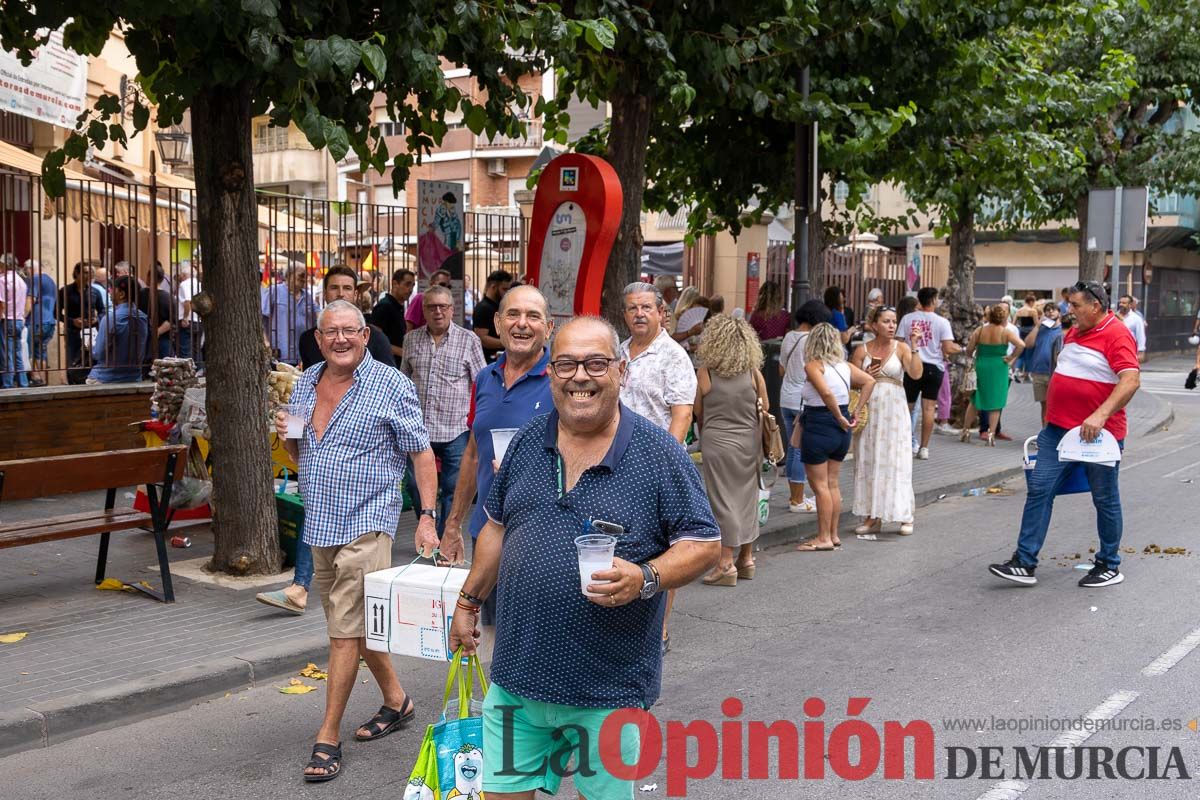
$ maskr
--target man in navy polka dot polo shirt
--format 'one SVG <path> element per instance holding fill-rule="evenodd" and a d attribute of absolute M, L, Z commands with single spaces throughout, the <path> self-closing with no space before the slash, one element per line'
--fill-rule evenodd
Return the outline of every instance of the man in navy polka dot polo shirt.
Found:
<path fill-rule="evenodd" d="M 720 536 L 698 473 L 685 451 L 669 434 L 623 406 L 618 399 L 625 368 L 615 330 L 604 320 L 584 316 L 565 324 L 553 341 L 549 363 L 554 413 L 534 418 L 515 436 L 484 505 L 489 520 L 480 534 L 450 633 L 450 646 L 474 653 L 479 637 L 477 607 L 496 587 L 498 605 L 492 683 L 484 708 L 485 791 L 491 800 L 533 797 L 535 790 L 556 791 L 567 759 L 561 756 L 565 739 L 581 770 L 573 776 L 576 787 L 587 800 L 627 800 L 634 796 L 633 784 L 610 775 L 599 758 L 599 727 L 614 708 L 649 708 L 659 696 L 662 658 L 659 645 L 666 590 L 688 584 L 713 566 L 719 558 Z M 618 538 L 612 569 L 593 573 L 588 597 L 581 590 L 575 538 L 589 529 L 598 520 Z M 636 727 L 624 726 L 619 743 L 625 764 L 636 763 L 640 740 Z"/>

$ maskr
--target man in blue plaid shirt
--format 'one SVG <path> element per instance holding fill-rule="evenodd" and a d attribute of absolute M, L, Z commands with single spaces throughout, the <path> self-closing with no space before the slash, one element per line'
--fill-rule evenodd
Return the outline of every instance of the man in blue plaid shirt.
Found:
<path fill-rule="evenodd" d="M 414 387 L 408 377 L 366 355 L 368 329 L 360 309 L 340 299 L 327 305 L 318 318 L 316 338 L 325 361 L 307 369 L 297 382 L 290 403 L 313 409 L 300 439 L 287 439 L 286 414 L 279 413 L 275 428 L 289 455 L 298 463 L 300 492 L 305 506 L 304 543 L 312 546 L 314 575 L 326 616 L 330 645 L 326 710 L 304 778 L 311 782 L 331 780 L 341 772 L 340 722 L 357 675 L 359 656 L 365 660 L 382 692 L 384 703 L 378 712 L 355 732 L 359 742 L 381 738 L 411 722 L 415 707 L 401 687 L 388 654 L 365 648 L 364 574 L 390 568 L 392 543 L 402 510 L 400 490 L 407 458 L 411 457 L 422 506 L 415 542 L 418 552 L 430 557 L 438 541 L 435 527 L 436 467 Z"/>

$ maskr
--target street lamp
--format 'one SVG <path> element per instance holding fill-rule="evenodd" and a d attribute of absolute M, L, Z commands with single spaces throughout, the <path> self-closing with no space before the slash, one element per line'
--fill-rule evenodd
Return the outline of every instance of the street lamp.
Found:
<path fill-rule="evenodd" d="M 155 134 L 155 140 L 159 154 L 163 163 L 169 166 L 174 167 L 184 164 L 188 162 L 187 153 L 190 147 L 191 133 L 178 126 L 171 126 L 170 128 L 158 130 Z"/>

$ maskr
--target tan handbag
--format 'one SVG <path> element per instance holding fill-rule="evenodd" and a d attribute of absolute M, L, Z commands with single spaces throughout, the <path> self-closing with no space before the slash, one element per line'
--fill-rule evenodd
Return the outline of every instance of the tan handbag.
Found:
<path fill-rule="evenodd" d="M 758 385 L 762 378 L 756 370 L 754 378 L 754 382 L 756 390 L 756 404 L 762 447 L 763 459 L 777 466 L 787 457 L 779 425 L 773 415 L 763 407 L 761 398 L 758 394 Z"/>

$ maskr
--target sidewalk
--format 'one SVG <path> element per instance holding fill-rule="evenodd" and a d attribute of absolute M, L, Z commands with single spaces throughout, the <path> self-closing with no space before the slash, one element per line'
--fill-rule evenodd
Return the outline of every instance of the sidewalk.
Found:
<path fill-rule="evenodd" d="M 301 617 L 287 616 L 253 601 L 258 588 L 230 589 L 175 576 L 176 604 L 163 605 L 136 594 L 95 590 L 92 583 L 97 539 L 89 537 L 6 550 L 0 566 L 0 633 L 29 632 L 22 642 L 0 645 L 0 755 L 47 745 L 136 718 L 181 707 L 203 698 L 241 690 L 302 668 L 309 660 L 323 665 L 327 646 L 323 616 L 314 596 L 310 612 Z M 970 487 L 990 485 L 1020 472 L 1020 442 L 1038 431 L 1039 410 L 1028 384 L 1013 385 L 1002 428 L 1015 439 L 988 449 L 976 439 L 969 446 L 947 436 L 934 435 L 930 461 L 914 461 L 914 486 L 919 506 Z M 158 580 L 150 534 L 133 532 L 112 537 L 108 575 L 130 582 Z M 774 490 L 770 521 L 763 529 L 762 546 L 782 544 L 813 532 L 815 514 L 788 514 L 786 482 L 779 480 Z M 1140 392 L 1128 410 L 1135 439 L 1169 422 L 1170 405 L 1152 395 Z M 211 556 L 213 539 L 204 525 L 187 529 L 195 544 L 191 549 L 169 551 L 173 564 Z M 37 516 L 53 503 L 56 513 L 70 511 L 69 504 L 56 499 L 3 505 L 5 521 Z M 394 563 L 408 560 L 412 547 L 413 518 L 405 516 L 397 540 Z M 842 482 L 850 508 L 854 463 L 848 461 Z M 103 496 L 82 496 L 80 509 L 101 505 Z M 920 514 L 912 541 L 920 545 Z M 843 526 L 857 523 L 847 512 L 842 518 Z M 282 585 L 289 576 L 266 588 Z"/>

